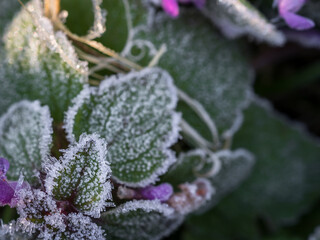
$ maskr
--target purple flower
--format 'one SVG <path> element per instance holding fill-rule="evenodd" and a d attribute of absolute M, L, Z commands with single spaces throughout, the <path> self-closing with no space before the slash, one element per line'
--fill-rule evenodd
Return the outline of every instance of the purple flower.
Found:
<path fill-rule="evenodd" d="M 8 171 L 10 163 L 5 159 L 0 157 L 0 206 L 9 205 L 11 206 L 9 207 L 15 207 L 17 203 L 18 200 L 16 194 L 20 189 L 28 187 L 28 184 L 20 180 L 18 181 L 8 181 L 6 177 L 6 172 Z"/>
<path fill-rule="evenodd" d="M 166 201 L 170 198 L 173 193 L 173 189 L 171 185 L 167 183 L 164 183 L 157 186 L 150 186 L 143 188 L 139 190 L 139 194 L 140 194 L 142 199 L 154 200 L 156 199 L 162 201 L 160 202 L 164 202 Z"/>
<path fill-rule="evenodd" d="M 161 0 L 161 3 L 162 7 L 167 14 L 174 18 L 178 16 L 179 14 L 179 3 L 186 4 L 193 4 L 197 7 L 200 8 L 204 7 L 206 0 Z"/>
<path fill-rule="evenodd" d="M 291 28 L 298 30 L 304 30 L 309 29 L 315 26 L 315 23 L 310 19 L 301 16 L 296 14 L 302 7 L 307 1 L 308 0 L 275 0 L 278 5 L 279 13 L 280 15 L 286 22 Z"/>

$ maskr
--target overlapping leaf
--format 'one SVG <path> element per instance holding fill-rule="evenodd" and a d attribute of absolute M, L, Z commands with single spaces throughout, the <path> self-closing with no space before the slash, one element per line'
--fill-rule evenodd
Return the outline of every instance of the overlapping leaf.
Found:
<path fill-rule="evenodd" d="M 2 116 L 0 120 L 0 155 L 8 159 L 10 163 L 10 169 L 8 172 L 8 177 L 12 179 L 18 179 L 21 171 L 23 173 L 27 181 L 34 181 L 33 177 L 37 169 L 39 170 L 42 161 L 44 161 L 49 156 L 52 139 L 51 135 L 52 131 L 52 119 L 51 119 L 48 107 L 41 107 L 39 101 L 32 102 L 26 101 L 22 101 L 11 106 L 7 113 Z"/>
<path fill-rule="evenodd" d="M 318 141 L 308 136 L 300 126 L 291 124 L 280 116 L 274 114 L 266 103 L 255 99 L 255 103 L 246 110 L 244 124 L 234 138 L 235 147 L 244 147 L 254 153 L 256 158 L 256 163 L 250 176 L 236 191 L 226 198 L 216 208 L 202 216 L 202 220 L 196 216 L 188 225 L 190 230 L 187 234 L 200 239 L 205 234 L 211 238 L 226 239 L 235 238 L 260 239 L 261 232 L 259 222 L 266 226 L 272 225 L 274 230 L 279 226 L 293 223 L 314 204 L 319 197 L 319 182 L 320 171 L 319 160 L 320 146 Z M 202 234 L 196 229 L 201 225 Z M 214 230 L 211 225 L 218 225 Z M 232 220 L 236 224 L 229 224 Z"/>
<path fill-rule="evenodd" d="M 140 200 L 142 201 L 134 201 L 128 202 L 112 210 L 102 214 L 101 219 L 103 222 L 102 227 L 106 229 L 107 235 L 112 237 L 112 239 L 135 240 L 155 240 L 160 239 L 168 235 L 179 226 L 183 219 L 182 216 L 176 215 L 173 209 L 166 204 L 162 204 L 158 201 Z"/>
<path fill-rule="evenodd" d="M 162 44 L 166 44 L 167 52 L 160 58 L 159 65 L 168 71 L 173 77 L 176 85 L 191 97 L 200 103 L 214 122 L 220 133 L 229 135 L 233 133 L 232 129 L 241 113 L 241 109 L 247 104 L 248 94 L 253 75 L 252 72 L 240 47 L 237 43 L 228 41 L 219 35 L 213 28 L 208 20 L 195 10 L 189 10 L 181 11 L 179 18 L 174 21 L 162 12 L 153 16 L 151 25 L 139 23 L 131 32 L 134 36 L 125 52 L 130 56 L 135 52 L 139 50 L 140 54 L 144 52 L 146 46 L 150 51 L 148 53 L 155 54 Z M 179 106 L 179 110 L 183 111 L 183 118 L 185 119 L 206 138 L 211 139 L 210 132 L 193 111 L 182 102 Z M 146 54 L 141 60 L 146 64 Z M 131 2 L 132 8 L 135 8 L 137 4 Z M 133 19 L 136 19 L 135 15 L 138 15 L 133 13 Z"/>
<path fill-rule="evenodd" d="M 73 47 L 62 32 L 54 32 L 53 27 L 49 19 L 42 16 L 42 3 L 38 0 L 34 0 L 24 7 L 14 19 L 8 29 L 4 38 L 7 60 L 0 78 L 1 83 L 7 81 L 11 82 L 11 87 L 15 92 L 15 98 L 39 99 L 44 104 L 48 105 L 51 111 L 53 117 L 56 122 L 62 122 L 64 112 L 68 107 L 71 101 L 81 90 L 84 84 L 87 80 L 87 71 L 86 64 L 78 60 Z M 17 99 L 11 99 L 14 95 L 8 94 L 6 88 L 1 88 L 1 96 L 11 103 Z"/>
<path fill-rule="evenodd" d="M 168 148 L 177 140 L 178 134 L 179 115 L 174 110 L 176 103 L 176 93 L 170 75 L 161 69 L 153 68 L 137 72 L 133 72 L 126 75 L 116 76 L 107 79 L 101 83 L 99 89 L 88 89 L 82 92 L 74 101 L 74 106 L 70 108 L 67 114 L 66 125 L 66 129 L 68 137 L 71 142 L 79 138 L 82 132 L 91 133 L 96 133 L 106 140 L 109 150 L 107 158 L 111 165 L 112 175 L 117 181 L 133 186 L 145 186 L 155 181 L 159 175 L 165 173 L 168 168 L 175 160 L 175 156 Z"/>
<path fill-rule="evenodd" d="M 281 32 L 277 30 L 275 26 L 267 21 L 258 10 L 254 8 L 249 1 L 245 0 L 212 0 L 206 2 L 206 7 L 202 11 L 208 18 L 212 20 L 214 24 L 218 26 L 223 33 L 228 37 L 233 38 L 238 37 L 244 35 L 248 35 L 253 37 L 259 41 L 264 41 L 272 45 L 276 45 L 277 46 L 285 44 L 285 37 Z"/>
<path fill-rule="evenodd" d="M 53 195 L 55 199 L 63 201 L 64 200 L 71 201 L 76 208 L 88 215 L 95 217 L 99 217 L 102 210 L 107 206 L 113 205 L 107 201 L 112 199 L 111 190 L 112 188 L 109 179 L 111 174 L 111 170 L 106 159 L 106 145 L 104 141 L 100 139 L 95 135 L 82 135 L 78 143 L 68 149 L 64 154 L 60 160 L 52 164 L 49 162 L 44 165 L 47 170 L 46 189 L 49 195 Z"/>

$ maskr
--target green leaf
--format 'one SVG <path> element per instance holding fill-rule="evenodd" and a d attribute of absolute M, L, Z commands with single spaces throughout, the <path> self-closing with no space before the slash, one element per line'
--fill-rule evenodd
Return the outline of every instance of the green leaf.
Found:
<path fill-rule="evenodd" d="M 38 0 L 32 0 L 26 7 L 26 9 L 22 9 L 12 22 L 7 31 L 4 39 L 7 58 L 6 72 L 6 76 L 1 76 L 0 82 L 11 81 L 18 99 L 39 99 L 42 104 L 48 105 L 50 109 L 55 122 L 62 122 L 64 114 L 73 98 L 82 90 L 83 86 L 87 81 L 87 64 L 78 60 L 73 47 L 64 34 L 59 31 L 55 33 L 52 25 L 49 19 L 42 16 L 42 3 Z M 0 95 L 4 98 L 10 98 L 5 101 L 10 101 L 12 96 L 7 94 L 6 90 L 2 90 Z"/>
<path fill-rule="evenodd" d="M 234 147 L 244 147 L 254 153 L 257 161 L 249 178 L 235 191 L 221 202 L 216 208 L 202 216 L 204 221 L 200 221 L 199 217 L 193 219 L 188 226 L 190 226 L 188 233 L 199 239 L 204 232 L 211 233 L 207 236 L 218 239 L 261 239 L 261 227 L 265 231 L 274 232 L 278 227 L 295 223 L 299 217 L 307 211 L 319 199 L 320 177 L 320 164 L 319 160 L 320 148 L 319 141 L 309 136 L 300 125 L 294 124 L 275 113 L 267 103 L 255 98 L 253 103 L 246 111 L 243 126 L 235 136 Z M 197 230 L 197 226 L 202 226 L 202 233 Z M 217 228 L 211 229 L 213 224 L 217 224 Z"/>
<path fill-rule="evenodd" d="M 74 100 L 74 106 L 70 108 L 66 116 L 66 129 L 70 142 L 78 139 L 82 132 L 91 133 L 96 133 L 106 140 L 109 150 L 107 158 L 111 165 L 112 173 L 113 178 L 119 182 L 124 183 L 130 186 L 145 186 L 154 182 L 158 176 L 166 172 L 169 166 L 175 161 L 175 157 L 172 151 L 168 149 L 177 140 L 180 115 L 174 112 L 176 104 L 176 93 L 170 75 L 161 69 L 151 68 L 138 72 L 132 72 L 126 75 L 114 76 L 103 81 L 98 89 L 93 88 L 85 90 Z"/>
<path fill-rule="evenodd" d="M 24 175 L 26 180 L 32 182 L 36 180 L 34 176 L 39 169 L 42 161 L 46 160 L 50 153 L 50 149 L 52 141 L 52 119 L 51 119 L 48 107 L 41 107 L 39 101 L 31 102 L 25 100 L 15 104 L 10 107 L 6 114 L 3 115 L 0 120 L 0 156 L 7 158 L 10 163 L 10 168 L 7 175 L 9 179 L 18 179 L 21 171 Z"/>
<path fill-rule="evenodd" d="M 269 23 L 267 19 L 247 0 L 212 0 L 206 2 L 206 7 L 202 10 L 203 14 L 209 18 L 213 23 L 219 27 L 223 34 L 230 38 L 234 38 L 246 35 L 253 37 L 257 40 L 266 42 L 272 45 L 280 46 L 285 43 L 285 38 L 283 34 L 279 31 L 276 28 L 273 24 Z"/>
<path fill-rule="evenodd" d="M 208 179 L 215 190 L 215 192 L 212 198 L 201 210 L 202 211 L 207 210 L 218 203 L 223 197 L 231 192 L 245 180 L 252 168 L 254 162 L 252 154 L 245 150 L 241 149 L 235 151 L 225 150 L 219 151 L 215 153 L 201 149 L 197 149 L 186 153 L 182 153 L 179 157 L 176 164 L 172 167 L 164 177 L 162 181 L 169 182 L 174 186 L 176 186 L 182 183 L 194 181 L 197 177 L 204 177 Z"/>
<path fill-rule="evenodd" d="M 128 202 L 110 211 L 103 213 L 100 219 L 103 223 L 102 227 L 106 230 L 107 234 L 111 239 L 140 240 L 156 240 L 167 236 L 179 226 L 183 219 L 183 217 L 174 213 L 174 210 L 167 205 L 154 200 L 153 201 L 145 200 L 138 201 L 134 201 Z"/>
<path fill-rule="evenodd" d="M 111 170 L 106 159 L 106 145 L 104 141 L 99 139 L 97 135 L 85 135 L 85 134 L 80 137 L 79 143 L 75 144 L 68 149 L 66 151 L 59 161 L 55 161 L 54 163 L 48 162 L 44 166 L 47 171 L 47 176 L 45 184 L 46 189 L 49 195 L 53 195 L 55 199 L 63 201 L 64 200 L 72 201 L 73 205 L 84 213 L 94 217 L 99 217 L 102 210 L 108 206 L 112 206 L 112 204 L 106 200 L 112 200 L 111 190 L 112 188 L 109 179 L 111 174 Z"/>
<path fill-rule="evenodd" d="M 181 12 L 179 18 L 174 20 L 163 13 L 158 13 L 153 19 L 151 15 L 152 24 L 147 25 L 139 24 L 132 30 L 133 38 L 125 52 L 129 57 L 139 49 L 144 57 L 140 60 L 146 64 L 146 60 L 150 60 L 146 54 L 154 55 L 162 44 L 166 44 L 167 51 L 161 58 L 159 62 L 159 66 L 167 70 L 173 77 L 176 85 L 192 98 L 198 101 L 209 114 L 209 115 L 221 134 L 228 135 L 233 135 L 233 128 L 241 114 L 242 110 L 247 103 L 250 89 L 250 85 L 253 78 L 252 70 L 249 66 L 246 58 L 239 45 L 235 42 L 228 41 L 219 35 L 214 29 L 209 21 L 205 18 L 196 10 L 189 9 Z M 182 101 L 178 108 L 183 114 L 183 118 L 206 138 L 211 139 L 210 132 L 193 111 Z M 150 50 L 143 54 L 144 47 Z M 138 15 L 134 11 L 131 15 Z"/>

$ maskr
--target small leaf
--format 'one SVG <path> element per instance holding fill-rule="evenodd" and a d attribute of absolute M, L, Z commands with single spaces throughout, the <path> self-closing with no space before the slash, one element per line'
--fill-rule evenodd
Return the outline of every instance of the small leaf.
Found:
<path fill-rule="evenodd" d="M 125 52 L 130 58 L 133 52 L 139 50 L 141 57 L 135 55 L 134 59 L 140 59 L 143 64 L 148 64 L 147 61 L 151 59 L 147 54 L 155 54 L 162 44 L 166 45 L 167 51 L 160 59 L 158 65 L 169 72 L 172 76 L 178 88 L 186 93 L 192 98 L 198 101 L 201 106 L 205 109 L 214 122 L 219 133 L 223 135 L 232 135 L 236 124 L 241 114 L 243 108 L 247 105 L 253 74 L 244 53 L 237 42 L 224 39 L 220 34 L 215 31 L 210 22 L 197 11 L 192 9 L 181 10 L 179 18 L 174 20 L 164 13 L 159 13 L 152 18 L 152 24 L 139 24 L 132 30 L 133 38 L 128 44 L 128 47 Z M 182 112 L 185 120 L 203 136 L 210 140 L 212 139 L 210 133 L 204 123 L 198 117 L 182 100 L 177 109 Z M 131 15 L 146 14 L 142 10 L 138 11 L 134 6 L 139 4 L 135 0 L 132 7 L 136 11 Z M 145 51 L 144 47 L 148 47 L 149 51 Z M 148 11 L 141 6 L 140 8 Z"/>
<path fill-rule="evenodd" d="M 99 139 L 97 135 L 87 135 L 83 134 L 80 138 L 79 142 L 67 149 L 61 159 L 53 164 L 47 163 L 44 166 L 47 171 L 47 177 L 45 185 L 47 191 L 49 195 L 53 195 L 55 199 L 63 201 L 67 200 L 72 202 L 74 206 L 86 214 L 95 217 L 99 217 L 102 210 L 107 206 L 111 206 L 112 204 L 106 200 L 112 200 L 111 190 L 112 188 L 109 180 L 111 172 L 110 168 L 106 159 L 106 145 L 104 141 Z"/>
<path fill-rule="evenodd" d="M 199 177 L 205 177 L 210 181 L 215 190 L 213 197 L 205 206 L 201 211 L 207 210 L 218 203 L 224 196 L 231 192 L 245 180 L 252 168 L 254 162 L 252 154 L 245 150 L 241 149 L 235 151 L 225 150 L 219 151 L 215 153 L 200 149 L 196 149 L 180 155 L 176 163 L 168 172 L 164 177 L 163 181 L 169 182 L 175 186 L 187 182 L 191 182 L 195 180 Z"/>
<path fill-rule="evenodd" d="M 24 8 L 18 13 L 7 30 L 6 34 L 4 38 L 7 59 L 6 72 L 6 78 L 1 77 L 1 81 L 12 81 L 15 89 L 17 98 L 38 99 L 44 104 L 48 105 L 50 109 L 55 122 L 60 122 L 63 120 L 64 112 L 68 107 L 72 99 L 82 90 L 83 86 L 87 81 L 87 64 L 78 60 L 74 49 L 63 32 L 55 32 L 49 19 L 44 17 L 42 11 L 42 3 L 38 0 L 33 0 Z M 12 98 L 5 91 L 1 91 L 3 98 Z"/>
<path fill-rule="evenodd" d="M 103 213 L 101 217 L 103 223 L 102 227 L 106 229 L 107 235 L 116 238 L 114 239 L 133 240 L 157 240 L 169 235 L 173 231 L 181 224 L 183 217 L 174 213 L 174 210 L 167 205 L 155 200 L 142 200 L 138 201 L 134 201 L 128 202 L 110 211 Z"/>
<path fill-rule="evenodd" d="M 41 107 L 39 101 L 32 102 L 26 101 L 22 101 L 11 106 L 7 113 L 2 116 L 0 120 L 0 155 L 8 160 L 11 166 L 7 174 L 9 179 L 18 179 L 21 171 L 24 175 L 26 181 L 35 182 L 34 176 L 37 170 L 39 170 L 42 161 L 46 160 L 50 153 L 50 149 L 52 141 L 52 118 L 51 120 L 48 107 Z"/>
<path fill-rule="evenodd" d="M 178 135 L 178 124 L 180 119 L 178 114 L 173 111 L 176 105 L 176 93 L 171 78 L 168 73 L 160 69 L 152 68 L 138 72 L 134 72 L 116 77 L 111 77 L 102 82 L 98 90 L 93 88 L 83 91 L 74 101 L 74 106 L 70 108 L 66 116 L 66 130 L 68 135 L 68 139 L 72 142 L 80 136 L 82 132 L 91 133 L 96 133 L 106 140 L 109 150 L 107 158 L 111 165 L 112 175 L 118 182 L 126 184 L 130 186 L 137 186 L 141 187 L 154 183 L 158 176 L 166 172 L 167 168 L 176 160 L 173 152 L 168 149 L 172 144 L 176 142 Z"/>
<path fill-rule="evenodd" d="M 267 20 L 249 1 L 245 0 L 211 0 L 206 2 L 206 7 L 202 11 L 204 15 L 211 19 L 213 23 L 219 27 L 220 29 L 227 37 L 232 38 L 239 37 L 244 35 L 248 35 L 253 37 L 259 41 L 263 41 L 276 46 L 282 46 L 285 42 L 285 37 L 281 32 L 277 30 L 275 26 L 267 21 Z"/>

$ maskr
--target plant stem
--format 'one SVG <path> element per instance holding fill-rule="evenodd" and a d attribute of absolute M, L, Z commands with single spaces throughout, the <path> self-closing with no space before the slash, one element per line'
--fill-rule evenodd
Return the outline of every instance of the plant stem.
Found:
<path fill-rule="evenodd" d="M 44 0 L 44 10 L 45 16 L 54 21 L 56 20 L 60 11 L 60 0 Z"/>
<path fill-rule="evenodd" d="M 218 131 L 214 122 L 209 115 L 202 105 L 200 103 L 189 96 L 184 92 L 180 89 L 177 89 L 178 97 L 182 100 L 187 104 L 188 104 L 191 109 L 205 122 L 211 133 L 213 142 L 215 146 L 216 147 L 220 146 L 220 142 L 219 138 Z"/>
<path fill-rule="evenodd" d="M 181 127 L 182 132 L 185 136 L 188 139 L 197 147 L 209 150 L 211 147 L 212 149 L 212 144 L 205 139 L 191 126 L 183 119 L 181 119 L 180 127 Z"/>
<path fill-rule="evenodd" d="M 61 30 L 71 39 L 85 44 L 108 56 L 112 57 L 122 63 L 132 68 L 137 70 L 141 70 L 142 68 L 141 66 L 123 57 L 118 54 L 113 50 L 106 47 L 102 44 L 96 41 L 87 39 L 79 36 L 70 32 L 64 24 L 58 19 L 54 22 L 55 27 Z"/>

